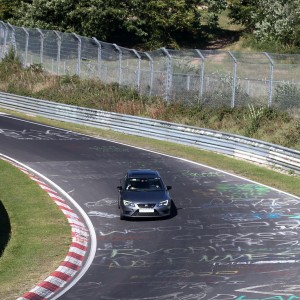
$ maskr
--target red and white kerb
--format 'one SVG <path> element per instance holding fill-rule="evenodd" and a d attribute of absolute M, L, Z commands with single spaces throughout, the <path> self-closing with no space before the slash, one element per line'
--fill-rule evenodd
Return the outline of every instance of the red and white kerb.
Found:
<path fill-rule="evenodd" d="M 86 256 L 89 238 L 89 233 L 85 224 L 81 221 L 79 217 L 67 203 L 52 189 L 44 182 L 36 176 L 32 174 L 25 168 L 6 159 L 5 160 L 25 173 L 33 180 L 44 190 L 45 190 L 52 199 L 58 206 L 65 215 L 71 227 L 72 235 L 72 241 L 67 256 L 57 269 L 46 279 L 31 290 L 20 297 L 16 300 L 43 300 L 48 299 L 65 286 L 76 274 L 81 267 Z"/>

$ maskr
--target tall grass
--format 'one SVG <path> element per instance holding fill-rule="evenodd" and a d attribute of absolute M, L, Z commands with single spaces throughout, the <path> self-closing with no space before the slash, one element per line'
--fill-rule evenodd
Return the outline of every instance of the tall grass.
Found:
<path fill-rule="evenodd" d="M 20 63 L 12 57 L 10 59 L 6 59 L 0 63 L 0 91 L 12 93 L 85 107 L 126 114 L 146 117 L 217 130 L 245 136 L 300 150 L 300 120 L 299 116 L 283 112 L 279 108 L 275 109 L 262 108 L 255 106 L 231 108 L 221 106 L 217 108 L 195 103 L 187 103 L 184 99 L 167 103 L 163 99 L 156 97 L 151 98 L 139 95 L 137 91 L 122 87 L 117 84 L 105 84 L 97 80 L 89 80 L 81 79 L 76 76 L 55 76 L 42 71 L 41 66 L 33 66 L 23 69 Z"/>

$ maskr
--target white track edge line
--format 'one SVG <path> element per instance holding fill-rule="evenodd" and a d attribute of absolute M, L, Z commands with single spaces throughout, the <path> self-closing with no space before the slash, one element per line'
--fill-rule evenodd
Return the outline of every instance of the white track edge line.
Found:
<path fill-rule="evenodd" d="M 50 300 L 55 300 L 61 296 L 74 286 L 83 276 L 87 271 L 91 265 L 94 259 L 96 253 L 97 245 L 97 240 L 95 230 L 89 217 L 76 201 L 66 192 L 63 189 L 48 178 L 35 170 L 24 164 L 10 157 L 0 153 L 0 157 L 2 157 L 19 165 L 27 169 L 33 173 L 47 182 L 51 185 L 65 197 L 74 205 L 81 215 L 85 221 L 89 230 L 90 235 L 91 239 L 91 244 L 89 254 L 84 266 L 74 277 L 70 283 L 61 291 Z"/>
<path fill-rule="evenodd" d="M 216 171 L 247 181 L 253 183 L 263 186 L 283 194 L 300 199 L 300 196 L 295 195 L 275 188 L 247 178 L 213 167 L 200 163 L 196 162 L 183 158 L 170 155 L 153 150 L 146 149 L 141 147 L 135 146 L 105 138 L 97 137 L 82 133 L 53 126 L 33 121 L 25 120 L 18 117 L 13 116 L 9 115 L 4 115 L 4 117 L 17 120 L 23 122 L 37 125 L 51 128 L 59 130 L 66 132 L 71 132 L 80 135 L 92 138 L 99 140 L 102 140 L 121 145 L 145 151 L 172 158 L 187 162 L 207 168 Z M 204 151 L 206 151 L 200 148 L 195 148 Z M 267 169 L 266 167 L 262 166 L 260 167 Z M 216 154 L 222 155 L 224 154 L 217 153 Z M 252 162 L 245 161 L 250 164 Z M 68 122 L 72 125 L 73 123 Z M 234 159 L 234 157 L 231 158 Z M 156 138 L 151 138 L 154 139 Z"/>

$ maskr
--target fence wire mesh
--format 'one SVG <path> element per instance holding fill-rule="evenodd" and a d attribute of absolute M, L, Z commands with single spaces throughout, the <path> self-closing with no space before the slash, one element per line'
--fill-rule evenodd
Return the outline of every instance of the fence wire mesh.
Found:
<path fill-rule="evenodd" d="M 189 103 L 195 103 L 217 107 L 223 106 L 234 107 L 252 105 L 273 107 L 300 113 L 300 82 L 299 78 L 300 64 L 300 54 L 291 54 L 251 53 L 195 49 L 178 51 L 163 48 L 148 52 L 143 52 L 100 41 L 95 38 L 83 37 L 73 33 L 64 33 L 56 31 L 19 27 L 0 21 L 0 58 L 3 59 L 12 47 L 24 67 L 40 63 L 46 71 L 59 75 L 77 75 L 83 78 L 98 79 L 105 83 L 116 83 L 120 85 L 135 89 L 142 95 L 163 97 L 168 102 L 180 100 Z"/>

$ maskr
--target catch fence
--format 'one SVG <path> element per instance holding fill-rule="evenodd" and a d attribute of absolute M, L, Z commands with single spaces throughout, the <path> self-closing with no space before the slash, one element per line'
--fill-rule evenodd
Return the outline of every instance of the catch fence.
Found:
<path fill-rule="evenodd" d="M 172 50 L 164 48 L 149 52 L 143 52 L 100 41 L 95 38 L 84 37 L 73 33 L 65 33 L 56 31 L 19 27 L 0 21 L 0 59 L 3 59 L 12 47 L 24 67 L 36 64 L 41 64 L 44 70 L 59 75 L 77 75 L 83 78 L 96 78 L 106 83 L 115 83 L 135 89 L 142 95 L 163 97 L 168 102 L 179 100 L 214 107 L 226 106 L 233 107 L 245 106 L 249 105 L 271 107 L 300 113 L 300 55 L 294 54 L 249 53 L 243 52 L 192 49 L 193 50 Z"/>

